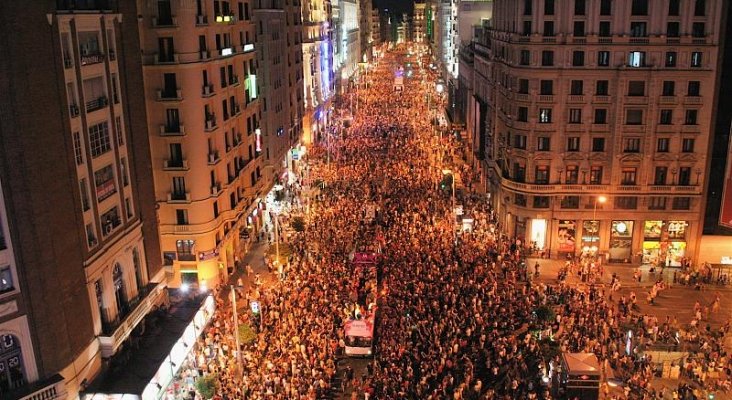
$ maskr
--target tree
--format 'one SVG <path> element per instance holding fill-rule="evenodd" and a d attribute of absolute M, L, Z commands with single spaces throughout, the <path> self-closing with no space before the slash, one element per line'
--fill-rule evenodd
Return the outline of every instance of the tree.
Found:
<path fill-rule="evenodd" d="M 552 322 L 555 318 L 555 314 L 553 310 L 549 306 L 543 305 L 536 308 L 534 312 L 538 321 L 543 322 Z"/>
<path fill-rule="evenodd" d="M 256 334 L 249 324 L 240 324 L 238 330 L 240 343 L 243 345 L 249 345 L 253 343 L 256 339 L 257 335 Z"/>
<path fill-rule="evenodd" d="M 215 395 L 218 388 L 218 377 L 214 374 L 210 374 L 198 378 L 195 383 L 195 388 L 201 395 L 205 399 L 211 399 Z"/>
<path fill-rule="evenodd" d="M 301 217 L 295 217 L 292 222 L 291 225 L 293 229 L 297 232 L 303 232 L 305 229 L 305 223 L 303 218 Z"/>

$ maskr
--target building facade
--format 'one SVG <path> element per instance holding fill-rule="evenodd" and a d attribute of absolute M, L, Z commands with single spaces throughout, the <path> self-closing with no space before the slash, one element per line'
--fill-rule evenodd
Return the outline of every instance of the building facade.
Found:
<path fill-rule="evenodd" d="M 474 92 L 486 103 L 476 106 L 475 118 L 485 135 L 485 170 L 493 203 L 510 233 L 552 253 L 601 252 L 611 261 L 679 264 L 682 257 L 694 257 L 702 227 L 703 202 L 720 37 L 722 1 L 577 0 L 573 1 L 531 0 L 520 1 L 500 0 L 494 2 L 492 26 L 483 44 L 476 44 Z"/>
<path fill-rule="evenodd" d="M 259 62 L 262 78 L 260 79 L 261 91 L 262 124 L 261 131 L 264 139 L 265 161 L 269 175 L 265 178 L 272 182 L 283 181 L 282 177 L 285 171 L 295 168 L 292 163 L 298 155 L 302 129 L 303 104 L 302 23 L 299 5 L 281 0 L 260 0 L 255 5 L 254 14 L 258 29 L 257 41 Z"/>
<path fill-rule="evenodd" d="M 319 140 L 331 117 L 330 101 L 335 92 L 335 70 L 333 66 L 334 60 L 333 35 L 334 37 L 331 4 L 330 0 L 302 0 L 303 36 L 302 46 L 303 58 L 304 106 L 305 110 L 303 118 L 303 141 L 307 144 Z"/>
<path fill-rule="evenodd" d="M 372 9 L 373 5 L 371 0 L 358 0 L 359 6 L 359 22 L 358 26 L 359 32 L 359 42 L 360 46 L 359 53 L 361 56 L 360 62 L 366 62 L 370 61 L 372 57 L 373 40 L 372 25 L 371 27 Z"/>
<path fill-rule="evenodd" d="M 423 1 L 419 1 L 414 3 L 413 13 L 413 17 L 412 19 L 413 23 L 412 27 L 413 31 L 412 36 L 414 43 L 424 43 L 426 40 L 426 3 Z"/>
<path fill-rule="evenodd" d="M 378 9 L 374 7 L 371 11 L 371 35 L 372 47 L 376 47 L 382 43 L 381 32 L 381 21 Z"/>
<path fill-rule="evenodd" d="M 46 398 L 75 398 L 102 368 L 103 360 L 113 356 L 148 312 L 165 298 L 155 213 L 149 148 L 146 131 L 136 11 L 130 4 L 110 2 L 37 1 L 21 9 L 0 5 L 5 57 L 14 63 L 0 62 L 0 86 L 5 94 L 0 101 L 0 179 L 3 195 L 0 204 L 4 244 L 0 253 L 0 302 L 4 303 L 0 317 L 0 337 L 4 346 L 0 354 L 0 396 L 14 398 L 32 394 Z M 8 29 L 17 19 L 30 19 L 38 22 Z M 28 85 L 28 71 L 34 71 L 32 85 Z"/>
<path fill-rule="evenodd" d="M 147 2 L 140 0 L 138 6 L 144 33 L 141 37 L 149 133 L 161 243 L 169 284 L 173 287 L 191 284 L 213 286 L 227 277 L 239 256 L 246 251 L 261 225 L 259 215 L 260 197 L 265 191 L 263 175 L 263 139 L 260 126 L 261 116 L 252 1 Z"/>

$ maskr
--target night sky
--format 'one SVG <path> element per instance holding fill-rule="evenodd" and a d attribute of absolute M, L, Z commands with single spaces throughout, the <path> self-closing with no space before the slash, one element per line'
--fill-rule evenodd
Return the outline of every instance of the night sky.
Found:
<path fill-rule="evenodd" d="M 374 5 L 381 10 L 385 8 L 389 9 L 390 12 L 396 12 L 400 15 L 405 12 L 411 14 L 413 6 L 413 0 L 373 0 Z"/>

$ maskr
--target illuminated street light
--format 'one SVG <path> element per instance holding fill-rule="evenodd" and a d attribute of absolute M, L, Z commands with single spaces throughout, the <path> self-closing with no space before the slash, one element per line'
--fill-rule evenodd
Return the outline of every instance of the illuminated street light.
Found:
<path fill-rule="evenodd" d="M 444 90 L 444 85 L 441 83 L 437 83 L 436 88 L 437 93 L 442 94 Z"/>

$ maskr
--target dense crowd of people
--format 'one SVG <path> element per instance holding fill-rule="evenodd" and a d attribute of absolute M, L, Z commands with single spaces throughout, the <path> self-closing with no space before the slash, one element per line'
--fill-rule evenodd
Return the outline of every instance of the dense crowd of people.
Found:
<path fill-rule="evenodd" d="M 286 273 L 269 285 L 256 286 L 245 298 L 262 302 L 262 316 L 240 313 L 238 323 L 254 325 L 258 336 L 238 354 L 231 333 L 233 316 L 222 298 L 212 324 L 200 340 L 181 377 L 190 385 L 201 375 L 216 374 L 218 399 L 322 399 L 348 386 L 354 399 L 550 399 L 561 395 L 548 384 L 550 372 L 558 373 L 561 352 L 590 352 L 596 355 L 605 374 L 612 372 L 626 383 L 626 392 L 613 394 L 606 384 L 601 391 L 610 398 L 688 398 L 693 391 L 686 386 L 656 394 L 650 386 L 654 371 L 652 358 L 639 355 L 639 344 L 695 342 L 694 356 L 679 362 L 682 374 L 703 385 L 714 369 L 716 388 L 729 387 L 730 360 L 721 341 L 728 328 L 712 330 L 701 314 L 693 327 L 682 327 L 669 317 L 664 321 L 638 313 L 634 297 L 611 296 L 620 287 L 614 276 L 608 289 L 594 283 L 603 274 L 601 265 L 590 259 L 571 260 L 555 285 L 531 282 L 521 240 L 507 237 L 485 197 L 472 191 L 474 172 L 448 150 L 455 138 L 446 133 L 436 147 L 435 127 L 421 81 L 434 82 L 428 70 L 415 70 L 414 84 L 406 84 L 402 91 L 394 92 L 394 71 L 406 61 L 406 53 L 389 53 L 368 75 L 369 87 L 346 95 L 359 97 L 348 129 L 336 124 L 323 133 L 330 136 L 309 150 L 307 183 L 323 187 L 316 196 L 302 201 L 313 212 L 306 230 L 291 237 L 292 256 Z M 343 346 L 343 323 L 351 316 L 351 304 L 374 302 L 372 296 L 364 301 L 353 292 L 353 269 L 348 260 L 359 245 L 381 241 L 380 278 L 377 305 L 375 357 L 368 373 L 339 388 L 333 387 Z M 440 188 L 444 168 L 461 174 L 463 185 L 456 199 L 473 222 L 466 230 L 456 223 L 451 193 Z M 351 115 L 352 98 L 346 97 L 336 104 L 336 115 Z M 566 274 L 578 274 L 586 284 L 583 289 L 565 283 Z M 634 332 L 632 351 L 626 351 L 628 329 Z M 376 210 L 374 218 L 365 221 L 368 208 Z M 654 299 L 664 287 L 659 286 L 653 294 Z"/>

